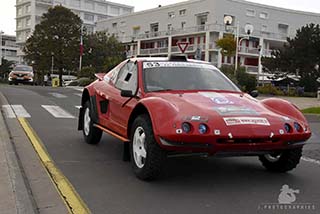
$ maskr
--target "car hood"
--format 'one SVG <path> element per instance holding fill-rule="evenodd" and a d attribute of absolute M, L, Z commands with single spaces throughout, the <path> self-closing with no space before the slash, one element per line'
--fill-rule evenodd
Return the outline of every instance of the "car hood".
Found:
<path fill-rule="evenodd" d="M 262 105 L 259 101 L 247 94 L 242 93 L 210 92 L 202 92 L 174 93 L 169 92 L 159 93 L 153 93 L 148 96 L 157 97 L 167 101 L 176 107 L 178 113 L 176 119 L 183 121 L 191 121 L 195 122 L 200 121 L 204 121 L 212 127 L 219 130 L 226 130 L 227 126 L 229 130 L 233 130 L 239 133 L 243 132 L 247 136 L 249 130 L 249 133 L 269 136 L 271 133 L 275 132 L 279 133 L 284 127 L 285 120 L 292 120 L 289 118 L 271 111 Z"/>

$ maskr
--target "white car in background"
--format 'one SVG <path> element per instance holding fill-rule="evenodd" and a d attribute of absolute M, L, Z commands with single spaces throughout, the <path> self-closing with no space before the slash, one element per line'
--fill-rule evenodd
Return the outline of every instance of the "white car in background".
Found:
<path fill-rule="evenodd" d="M 18 65 L 13 68 L 13 69 L 9 74 L 8 80 L 10 85 L 14 84 L 17 85 L 18 83 L 29 84 L 33 85 L 34 83 L 34 74 L 33 69 L 31 66 L 23 65 Z"/>

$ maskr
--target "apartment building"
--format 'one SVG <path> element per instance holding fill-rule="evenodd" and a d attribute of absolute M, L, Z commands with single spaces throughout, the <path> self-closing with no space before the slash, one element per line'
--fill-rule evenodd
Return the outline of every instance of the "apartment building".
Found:
<path fill-rule="evenodd" d="M 16 37 L 14 36 L 7 35 L 3 35 L 1 31 L 0 33 L 0 48 L 1 52 L 0 54 L 0 58 L 3 58 L 9 61 L 14 61 L 12 62 L 17 63 L 19 62 L 19 58 L 17 56 L 18 47 L 16 43 Z"/>
<path fill-rule="evenodd" d="M 223 57 L 215 42 L 227 33 L 239 35 L 239 54 L 238 61 L 241 65 L 246 67 L 247 72 L 261 75 L 262 69 L 260 57 L 270 55 L 272 50 L 283 46 L 287 37 L 293 37 L 297 29 L 306 24 L 313 23 L 320 23 L 320 14 L 286 9 L 254 3 L 243 0 L 190 0 L 184 2 L 143 11 L 125 15 L 97 22 L 97 31 L 105 31 L 116 36 L 119 40 L 127 45 L 128 56 L 140 55 L 161 56 L 166 56 L 172 53 L 179 53 L 178 42 L 189 42 L 186 53 L 191 58 L 200 58 L 203 60 L 209 61 L 219 67 L 224 64 L 235 64 L 235 57 Z"/>
<path fill-rule="evenodd" d="M 20 50 L 18 52 L 18 56 L 23 56 L 22 49 L 28 37 L 33 31 L 36 25 L 40 23 L 42 14 L 47 12 L 48 8 L 52 7 L 56 5 L 61 5 L 72 10 L 76 14 L 83 20 L 85 26 L 89 32 L 94 32 L 96 27 L 96 22 L 103 19 L 107 19 L 111 17 L 133 13 L 134 7 L 126 5 L 111 2 L 103 0 L 16 0 L 16 30 L 17 44 L 20 46 Z"/>

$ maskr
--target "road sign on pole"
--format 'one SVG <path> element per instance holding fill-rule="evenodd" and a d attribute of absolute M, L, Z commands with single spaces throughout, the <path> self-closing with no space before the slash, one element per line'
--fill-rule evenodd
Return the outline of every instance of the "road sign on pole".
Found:
<path fill-rule="evenodd" d="M 177 44 L 179 48 L 182 53 L 186 53 L 185 52 L 187 49 L 189 45 L 189 42 L 178 42 Z"/>

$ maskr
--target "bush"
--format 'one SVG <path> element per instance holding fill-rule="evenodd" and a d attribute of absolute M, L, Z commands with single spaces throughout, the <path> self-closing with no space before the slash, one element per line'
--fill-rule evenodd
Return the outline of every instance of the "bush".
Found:
<path fill-rule="evenodd" d="M 279 89 L 271 84 L 268 84 L 264 86 L 257 87 L 258 92 L 261 94 L 274 95 L 283 96 L 284 94 L 284 92 Z"/>
<path fill-rule="evenodd" d="M 78 86 L 82 86 L 83 87 L 88 85 L 92 83 L 94 80 L 84 77 L 82 78 L 81 78 L 77 80 L 79 84 L 78 85 Z"/>
<path fill-rule="evenodd" d="M 234 66 L 224 65 L 223 65 L 220 70 L 230 79 L 241 88 L 242 91 L 246 92 L 250 92 L 256 89 L 257 81 L 255 75 L 247 74 L 244 67 L 237 68 L 239 69 L 236 72 L 236 77 L 234 74 Z"/>
<path fill-rule="evenodd" d="M 78 78 L 86 78 L 93 79 L 95 78 L 94 74 L 95 76 L 95 68 L 91 67 L 84 67 L 81 69 L 82 70 L 78 72 Z"/>

